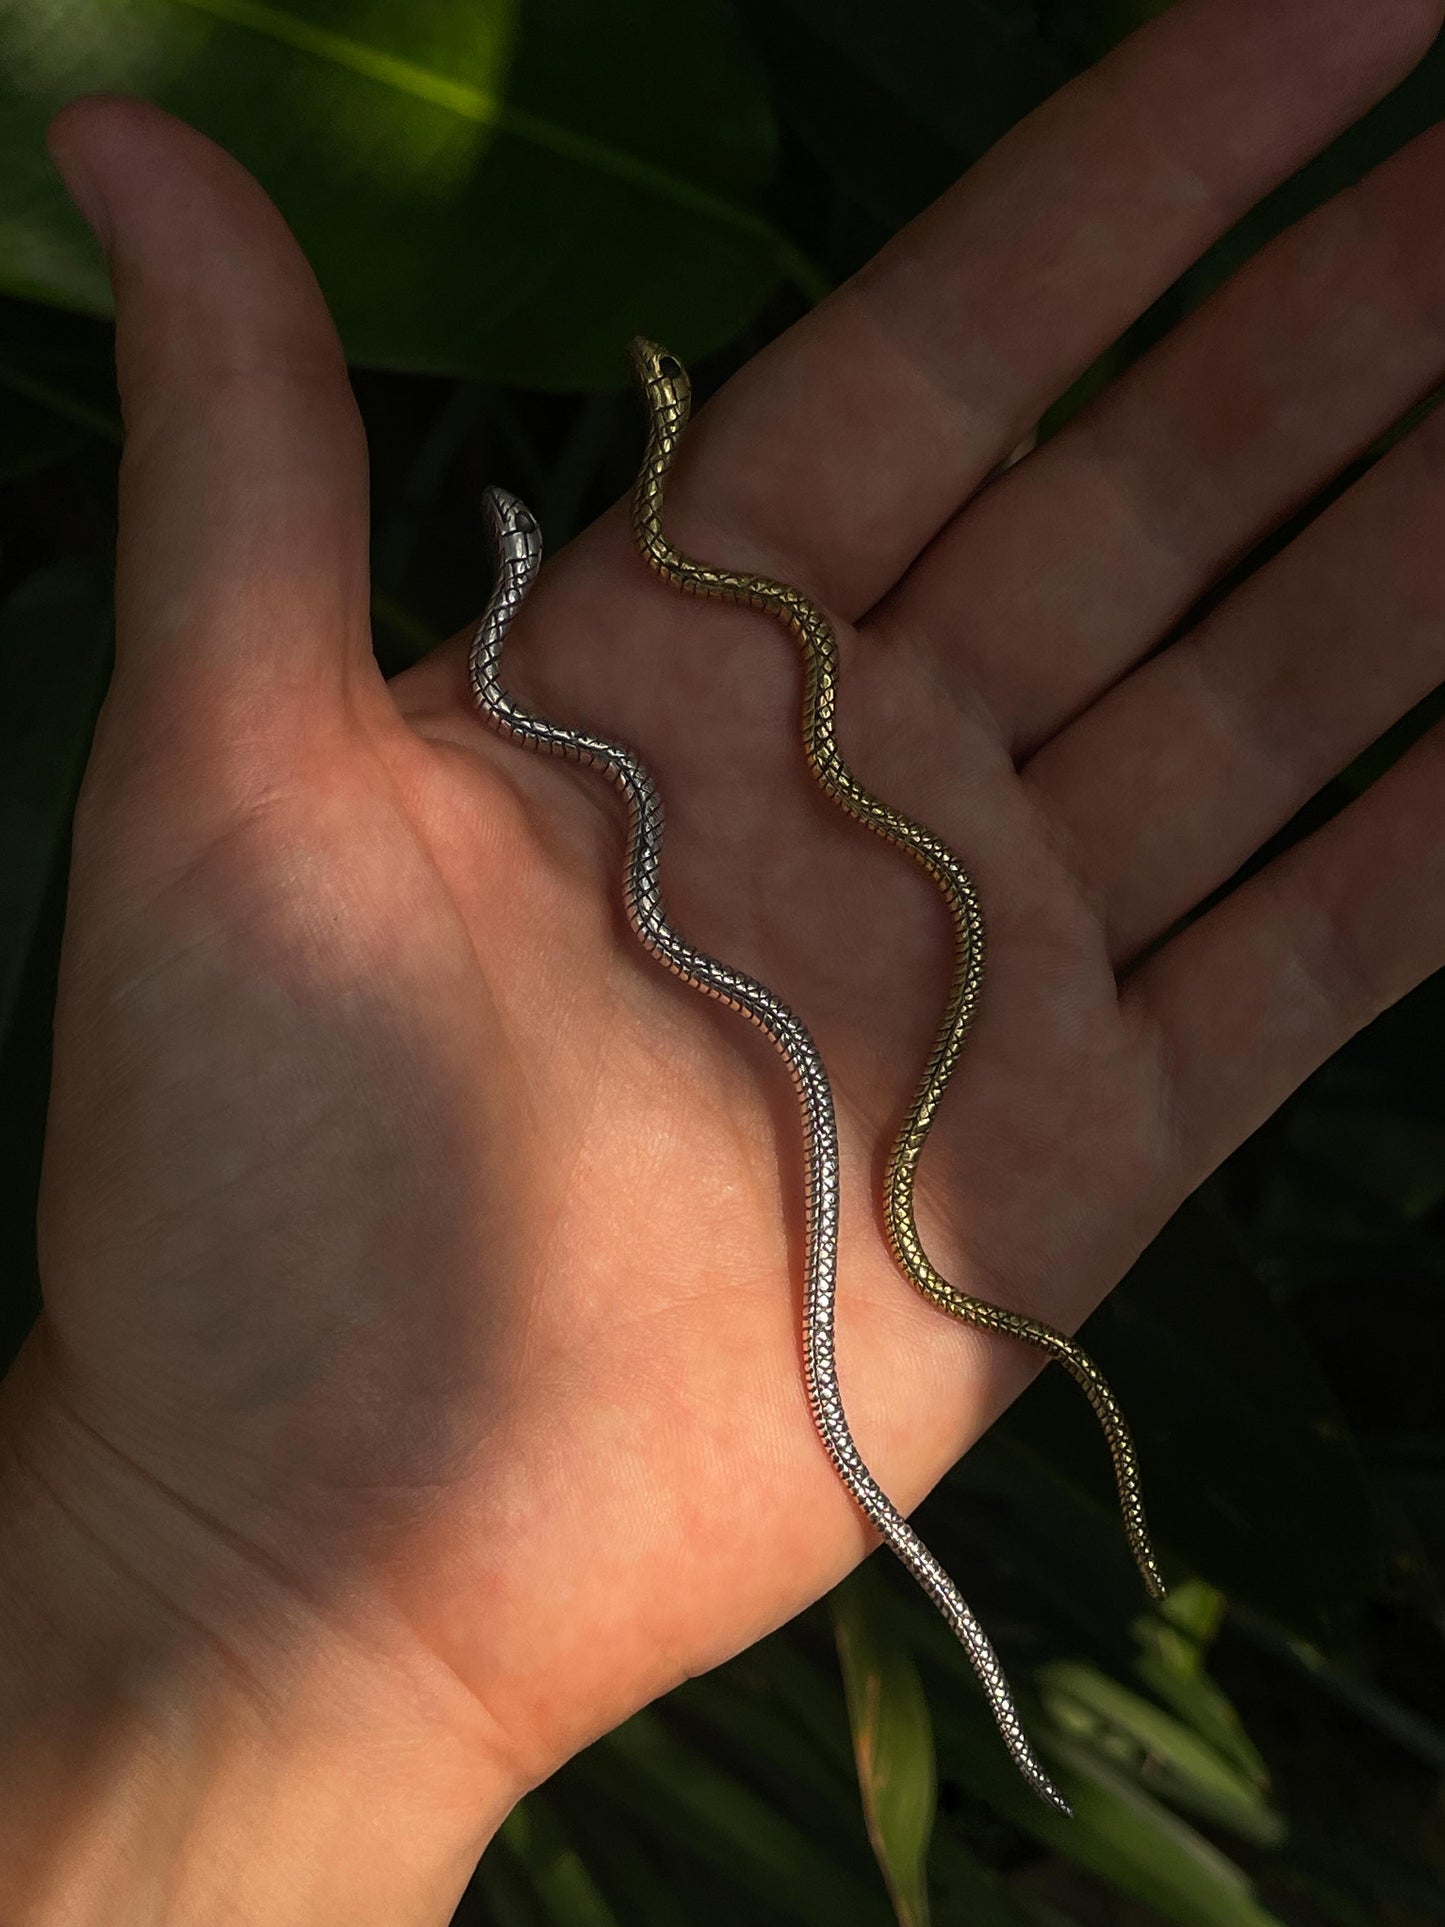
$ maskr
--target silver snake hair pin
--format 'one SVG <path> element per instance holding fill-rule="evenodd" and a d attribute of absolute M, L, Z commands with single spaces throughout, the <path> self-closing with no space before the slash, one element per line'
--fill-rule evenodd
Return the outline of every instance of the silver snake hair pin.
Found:
<path fill-rule="evenodd" d="M 815 1043 L 803 1022 L 765 986 L 687 944 L 667 923 L 658 882 L 664 806 L 650 771 L 633 751 L 589 733 L 547 721 L 521 707 L 500 684 L 497 668 L 507 632 L 540 567 L 542 544 L 537 523 L 522 502 L 499 488 L 489 488 L 483 498 L 497 557 L 498 581 L 473 636 L 469 662 L 470 683 L 481 714 L 502 736 L 534 751 L 594 766 L 621 790 L 629 812 L 624 884 L 626 915 L 642 946 L 683 982 L 750 1019 L 767 1035 L 787 1064 L 798 1096 L 804 1129 L 806 1286 L 804 1366 L 809 1406 L 820 1438 L 843 1483 L 879 1535 L 907 1567 L 958 1637 L 985 1692 L 1008 1753 L 1041 1798 L 1066 1814 L 1071 1811 L 1029 1746 L 999 1660 L 982 1628 L 953 1582 L 877 1484 L 861 1457 L 844 1414 L 834 1350 L 839 1209 L 839 1162 L 836 1120 L 831 1085 Z"/>

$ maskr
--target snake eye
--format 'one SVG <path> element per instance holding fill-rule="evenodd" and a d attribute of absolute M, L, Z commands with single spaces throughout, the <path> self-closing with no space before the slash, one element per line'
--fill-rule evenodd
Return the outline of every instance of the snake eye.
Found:
<path fill-rule="evenodd" d="M 674 378 L 682 374 L 681 364 L 670 354 L 662 354 L 658 361 L 658 371 L 664 378 Z"/>

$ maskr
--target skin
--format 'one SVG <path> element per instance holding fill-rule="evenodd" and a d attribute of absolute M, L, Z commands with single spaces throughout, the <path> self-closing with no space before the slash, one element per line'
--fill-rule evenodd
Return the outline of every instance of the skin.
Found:
<path fill-rule="evenodd" d="M 635 1707 L 782 1623 L 862 1557 L 869 1539 L 813 1435 L 798 1368 L 799 1160 L 791 1093 L 763 1039 L 663 975 L 630 941 L 619 911 L 620 814 L 600 780 L 508 750 L 470 712 L 463 635 L 387 686 L 369 654 L 364 446 L 339 347 L 311 275 L 273 206 L 227 155 L 148 105 L 91 98 L 57 117 L 51 152 L 111 259 L 124 416 L 116 664 L 77 819 L 40 1222 L 46 1313 L 0 1396 L 0 1717 L 6 1722 L 0 1886 L 6 1921 L 441 1921 L 515 1797 Z M 924 1241 L 960 1286 L 1072 1330 L 1188 1192 L 1346 1038 L 1445 960 L 1445 735 L 1426 736 L 1370 793 L 1160 946 L 1158 941 L 1349 759 L 1439 681 L 1445 660 L 1444 425 L 1429 420 L 1182 641 L 1150 654 L 1203 590 L 1445 374 L 1445 139 L 1434 132 L 1276 244 L 1054 441 L 981 488 L 1055 395 L 1228 224 L 1404 75 L 1440 25 L 1434 0 L 1184 0 L 1024 124 L 840 292 L 760 355 L 700 415 L 675 476 L 670 533 L 690 553 L 799 582 L 840 627 L 844 750 L 864 782 L 946 836 L 977 876 L 991 935 L 984 1009 L 921 1172 Z M 511 685 L 537 708 L 637 743 L 669 797 L 669 909 L 689 938 L 772 984 L 812 1025 L 836 1078 L 845 1161 L 840 1370 L 859 1444 L 896 1502 L 909 1509 L 1019 1391 L 1038 1359 L 944 1319 L 893 1273 L 877 1219 L 878 1175 L 947 988 L 944 917 L 926 881 L 815 795 L 794 744 L 797 664 L 773 623 L 669 594 L 633 554 L 620 507 L 551 562 L 508 647 Z"/>

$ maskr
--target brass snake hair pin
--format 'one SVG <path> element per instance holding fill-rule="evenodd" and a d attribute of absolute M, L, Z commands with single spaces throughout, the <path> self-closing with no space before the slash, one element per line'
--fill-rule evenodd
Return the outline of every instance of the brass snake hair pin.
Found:
<path fill-rule="evenodd" d="M 667 922 L 658 886 L 664 810 L 655 781 L 635 752 L 598 736 L 544 720 L 515 702 L 498 679 L 499 660 L 508 629 L 539 568 L 542 547 L 536 523 L 522 503 L 499 489 L 488 489 L 485 504 L 497 556 L 497 584 L 474 633 L 468 662 L 472 690 L 481 715 L 504 737 L 529 749 L 598 768 L 622 791 L 628 814 L 624 896 L 628 920 L 642 947 L 685 983 L 748 1018 L 766 1034 L 786 1062 L 798 1096 L 804 1129 L 806 1291 L 805 1296 L 805 1379 L 813 1421 L 841 1481 L 876 1530 L 907 1567 L 957 1635 L 981 1684 L 1010 1755 L 1038 1795 L 1067 1814 L 1071 1810 L 1032 1752 L 994 1649 L 955 1585 L 874 1480 L 858 1451 L 844 1413 L 834 1353 L 839 1196 L 839 1160 L 834 1104 L 829 1080 L 813 1040 L 801 1020 L 767 988 L 686 943 Z"/>
<path fill-rule="evenodd" d="M 983 976 L 985 934 L 976 890 L 960 859 L 934 834 L 873 796 L 856 780 L 843 758 L 835 735 L 840 659 L 835 632 L 823 612 L 797 589 L 763 576 L 735 573 L 696 561 L 675 549 L 662 531 L 661 519 L 667 479 L 690 415 L 690 382 L 680 361 L 655 343 L 638 336 L 630 349 L 649 415 L 647 445 L 633 495 L 633 535 L 647 562 L 664 581 L 684 591 L 768 614 L 783 624 L 799 644 L 803 661 L 802 739 L 808 765 L 819 786 L 841 808 L 881 838 L 905 851 L 922 867 L 946 900 L 955 933 L 955 964 L 952 985 L 937 1038 L 889 1159 L 885 1180 L 885 1226 L 892 1257 L 918 1290 L 950 1314 L 976 1327 L 1023 1341 L 1055 1358 L 1083 1389 L 1106 1435 L 1129 1548 L 1151 1596 L 1162 1599 L 1166 1590 L 1148 1535 L 1135 1448 L 1121 1408 L 1096 1364 L 1072 1337 L 1046 1324 L 959 1291 L 935 1269 L 923 1248 L 916 1224 L 914 1189 L 919 1159 L 973 1019 Z"/>

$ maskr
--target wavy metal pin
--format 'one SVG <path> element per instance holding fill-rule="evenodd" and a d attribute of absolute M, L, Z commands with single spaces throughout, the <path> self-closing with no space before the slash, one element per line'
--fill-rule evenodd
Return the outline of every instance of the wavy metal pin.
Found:
<path fill-rule="evenodd" d="M 806 1208 L 805 1375 L 810 1408 L 817 1431 L 842 1482 L 880 1535 L 907 1567 L 956 1633 L 984 1690 L 1007 1749 L 1020 1771 L 1042 1798 L 1066 1814 L 1071 1810 L 1032 1752 L 995 1651 L 955 1585 L 878 1485 L 860 1455 L 845 1417 L 834 1355 L 839 1189 L 837 1132 L 831 1086 L 815 1044 L 801 1020 L 766 987 L 684 942 L 665 919 L 658 882 L 663 819 L 662 800 L 648 769 L 633 751 L 598 736 L 541 719 L 513 700 L 499 680 L 498 668 L 505 635 L 541 564 L 541 541 L 537 525 L 523 504 L 500 489 L 488 489 L 485 504 L 497 553 L 498 582 L 474 633 L 469 662 L 470 683 L 481 714 L 501 735 L 534 751 L 595 766 L 623 793 L 628 813 L 624 898 L 629 923 L 644 948 L 689 986 L 746 1016 L 768 1036 L 789 1068 L 798 1098 L 804 1130 Z"/>
<path fill-rule="evenodd" d="M 958 1290 L 935 1269 L 924 1250 L 916 1224 L 915 1187 L 918 1163 L 973 1020 L 983 979 L 985 933 L 977 892 L 960 858 L 931 831 L 879 800 L 858 782 L 842 757 L 835 732 L 840 666 L 836 635 L 825 614 L 798 589 L 766 577 L 728 571 L 687 557 L 673 546 L 661 528 L 667 480 L 691 413 L 689 376 L 675 355 L 639 336 L 631 344 L 632 359 L 648 412 L 648 443 L 632 496 L 635 543 L 660 578 L 684 592 L 750 608 L 782 622 L 800 646 L 803 664 L 802 738 L 808 766 L 822 790 L 855 820 L 915 859 L 945 898 L 956 938 L 953 981 L 936 1041 L 891 1153 L 885 1179 L 885 1228 L 894 1261 L 920 1292 L 953 1316 L 976 1327 L 1022 1341 L 1054 1357 L 1082 1388 L 1102 1426 L 1110 1453 L 1124 1526 L 1134 1560 L 1152 1597 L 1164 1598 L 1166 1587 L 1148 1534 L 1136 1448 L 1118 1402 L 1099 1368 L 1076 1340 L 1056 1328 Z"/>

